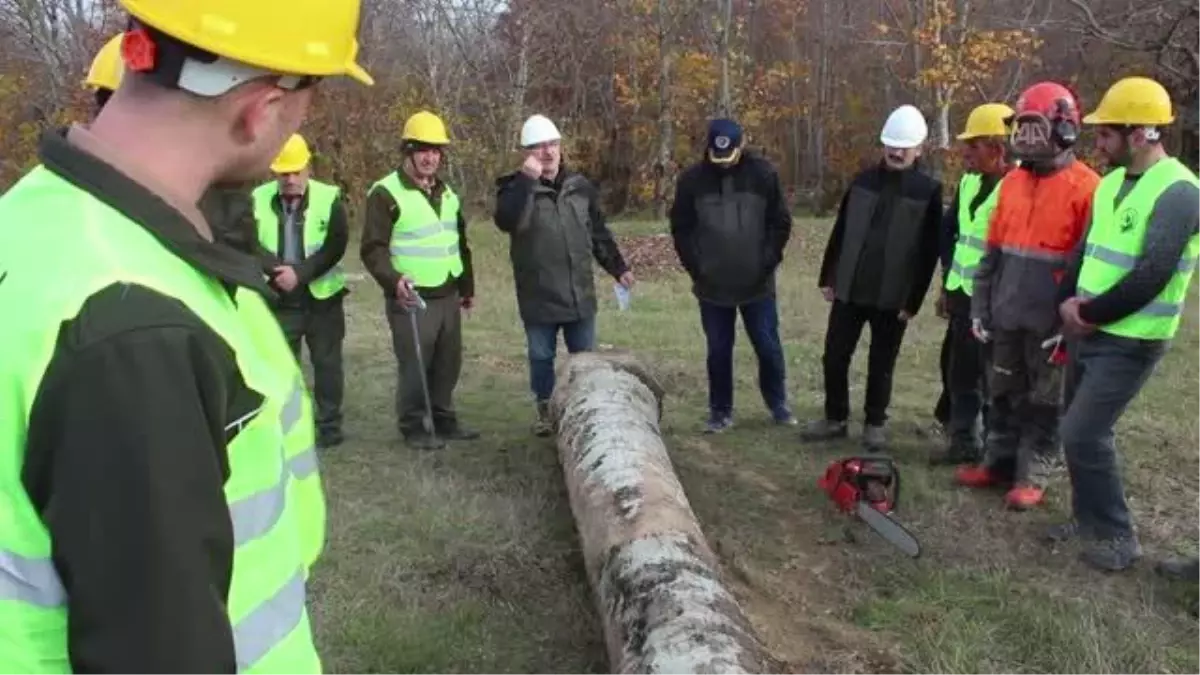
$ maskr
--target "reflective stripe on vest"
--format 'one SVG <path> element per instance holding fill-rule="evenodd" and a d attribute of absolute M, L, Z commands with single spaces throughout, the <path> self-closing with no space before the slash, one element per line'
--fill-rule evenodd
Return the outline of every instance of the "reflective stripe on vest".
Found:
<path fill-rule="evenodd" d="M 272 505 L 276 509 L 285 504 L 295 511 L 298 522 L 318 524 L 322 526 L 302 528 L 299 532 L 301 557 L 306 570 L 314 564 L 323 548 L 326 507 L 317 469 L 317 457 L 315 451 L 315 422 L 310 398 L 305 395 L 304 383 L 294 356 L 290 350 L 280 350 L 275 346 L 282 337 L 278 321 L 262 312 L 246 311 L 262 300 L 254 291 L 239 289 L 239 308 L 246 323 L 252 326 L 262 351 L 277 369 L 296 373 L 289 397 L 280 414 L 281 426 L 284 436 L 283 446 L 288 478 L 286 489 L 272 494 L 274 503 L 260 497 L 270 513 Z M 255 532 L 248 514 L 244 521 L 234 520 L 236 542 L 252 541 Z M 238 521 L 244 523 L 240 531 L 237 525 Z"/>
<path fill-rule="evenodd" d="M 1196 175 L 1175 158 L 1164 158 L 1156 163 L 1138 179 L 1133 187 L 1117 205 L 1116 198 L 1125 180 L 1125 168 L 1115 169 L 1103 178 L 1094 197 L 1092 223 L 1087 236 L 1077 287 L 1079 297 L 1090 298 L 1103 294 L 1115 285 L 1134 268 L 1142 252 L 1147 225 L 1157 200 L 1170 186 L 1180 181 L 1200 185 Z M 1099 326 L 1099 330 L 1120 336 L 1142 339 L 1163 340 L 1172 338 L 1178 330 L 1188 289 L 1200 251 L 1200 236 L 1193 234 L 1169 282 L 1156 298 L 1136 312 L 1114 323 Z"/>
<path fill-rule="evenodd" d="M 230 588 L 224 600 L 234 638 L 238 668 L 243 672 L 320 672 L 320 666 L 307 616 L 304 584 L 312 542 L 323 539 L 324 522 L 305 519 L 310 508 L 296 484 L 320 485 L 313 454 L 291 450 L 314 439 L 310 402 L 303 388 L 301 373 L 269 308 L 259 293 L 241 288 L 233 299 L 223 285 L 173 254 L 149 231 L 43 167 L 37 167 L 0 199 L 0 217 L 7 222 L 57 222 L 57 228 L 0 228 L 0 265 L 7 273 L 0 309 L 11 316 L 0 325 L 0 353 L 22 355 L 0 369 L 0 409 L 17 413 L 0 418 L 0 484 L 18 487 L 5 493 L 6 513 L 0 520 L 0 629 L 6 647 L 0 651 L 0 672 L 61 672 L 69 670 L 67 595 L 53 562 L 51 536 L 29 497 L 19 488 L 29 420 L 40 383 L 52 358 L 62 323 L 74 319 L 87 299 L 112 284 L 135 284 L 179 301 L 226 343 L 235 357 L 241 380 L 263 398 L 256 412 L 227 422 L 229 476 L 222 487 L 238 542 L 233 552 Z M 45 284 L 47 273 L 65 283 Z"/>
<path fill-rule="evenodd" d="M 395 270 L 410 277 L 415 285 L 421 287 L 437 287 L 461 275 L 463 271 L 458 229 L 460 203 L 455 193 L 447 186 L 443 186 L 439 213 L 434 210 L 425 194 L 420 190 L 406 188 L 401 182 L 398 174 L 394 172 L 373 185 L 385 189 L 396 202 L 400 217 L 393 225 L 390 247 L 392 265 Z"/>
<path fill-rule="evenodd" d="M 985 199 L 972 214 L 970 208 L 982 188 L 982 177 L 974 172 L 963 175 L 958 194 L 958 210 L 957 215 L 958 233 L 950 268 L 946 278 L 945 289 L 951 291 L 960 289 L 968 296 L 973 294 L 974 277 L 980 261 L 986 252 L 988 223 L 999 198 L 999 184 L 995 185 Z"/>
<path fill-rule="evenodd" d="M 339 195 L 339 188 L 310 179 L 307 188 L 307 203 L 302 231 L 303 249 L 305 258 L 313 256 L 321 249 L 327 238 L 332 209 Z M 273 200 L 278 194 L 278 181 L 271 181 L 260 186 L 253 191 L 253 198 L 259 241 L 264 248 L 276 255 L 280 254 L 279 241 L 279 227 L 281 215 L 276 213 L 272 205 Z M 339 259 L 332 268 L 320 277 L 311 281 L 307 286 L 315 299 L 322 299 L 331 297 L 345 288 L 346 280 L 343 260 Z"/>

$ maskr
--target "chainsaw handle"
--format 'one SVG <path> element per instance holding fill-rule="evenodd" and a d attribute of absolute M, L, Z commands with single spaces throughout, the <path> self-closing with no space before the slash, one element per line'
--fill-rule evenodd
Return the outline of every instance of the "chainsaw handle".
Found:
<path fill-rule="evenodd" d="M 851 461 L 857 460 L 861 463 L 881 463 L 885 464 L 889 467 L 892 478 L 893 486 L 892 511 L 897 510 L 901 493 L 901 481 L 900 474 L 895 461 L 891 456 L 879 454 L 881 455 L 853 456 L 844 458 L 840 463 L 844 464 Z"/>

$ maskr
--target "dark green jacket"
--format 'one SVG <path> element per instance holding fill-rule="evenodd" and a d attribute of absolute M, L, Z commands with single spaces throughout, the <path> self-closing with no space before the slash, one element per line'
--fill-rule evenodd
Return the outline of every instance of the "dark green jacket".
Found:
<path fill-rule="evenodd" d="M 598 312 L 591 260 L 595 258 L 604 270 L 617 279 L 628 269 L 599 207 L 597 191 L 585 177 L 562 167 L 556 180 L 533 179 L 519 172 L 507 175 L 497 180 L 498 191 L 494 219 L 496 226 L 510 235 L 510 253 L 520 314 L 523 322 L 538 324 L 571 322 L 592 317 Z"/>
<path fill-rule="evenodd" d="M 224 243 L 244 253 L 255 254 L 258 246 L 257 229 L 252 199 L 250 195 L 251 185 L 213 186 L 201 196 L 198 206 L 208 222 L 216 240 Z"/>

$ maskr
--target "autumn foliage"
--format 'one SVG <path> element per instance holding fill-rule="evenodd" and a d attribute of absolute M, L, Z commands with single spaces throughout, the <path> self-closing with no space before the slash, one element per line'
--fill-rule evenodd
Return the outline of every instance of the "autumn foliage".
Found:
<path fill-rule="evenodd" d="M 518 166 L 517 136 L 522 119 L 536 111 L 552 117 L 564 132 L 567 160 L 600 183 L 610 212 L 664 210 L 678 170 L 700 157 L 707 119 L 726 113 L 743 122 L 751 145 L 775 161 L 797 207 L 821 210 L 833 206 L 848 177 L 876 156 L 879 129 L 889 110 L 903 103 L 916 103 L 930 121 L 930 165 L 953 181 L 959 169 L 953 141 L 971 107 L 987 101 L 1012 101 L 1021 87 L 1039 79 L 1058 78 L 1076 87 L 1088 108 L 1116 77 L 1135 73 L 1157 77 L 1169 87 L 1183 116 L 1169 137 L 1171 149 L 1194 163 L 1197 107 L 1196 5 L 1186 0 L 1130 4 L 1119 0 L 1077 0 L 1023 5 L 999 0 L 591 0 L 365 0 L 361 34 L 366 64 L 379 82 L 373 89 L 329 81 L 303 130 L 315 149 L 318 174 L 358 195 L 398 162 L 399 132 L 405 118 L 423 107 L 440 113 L 450 125 L 453 141 L 446 173 L 474 209 L 487 208 L 496 177 Z M 4 149 L 0 180 L 6 187 L 32 165 L 37 135 L 45 128 L 88 118 L 92 98 L 79 84 L 93 53 L 124 21 L 114 1 L 47 0 L 35 3 L 0 0 L 0 141 Z"/>

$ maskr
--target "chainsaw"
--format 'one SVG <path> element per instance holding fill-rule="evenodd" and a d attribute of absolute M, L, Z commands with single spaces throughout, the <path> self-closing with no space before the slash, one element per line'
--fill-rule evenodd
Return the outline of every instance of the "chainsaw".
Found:
<path fill-rule="evenodd" d="M 914 559 L 920 555 L 920 545 L 914 536 L 895 520 L 891 516 L 897 505 L 900 487 L 899 473 L 893 460 L 885 456 L 853 457 L 836 460 L 829 465 L 824 474 L 818 481 L 818 486 L 829 495 L 839 510 L 857 516 L 886 540 Z"/>

